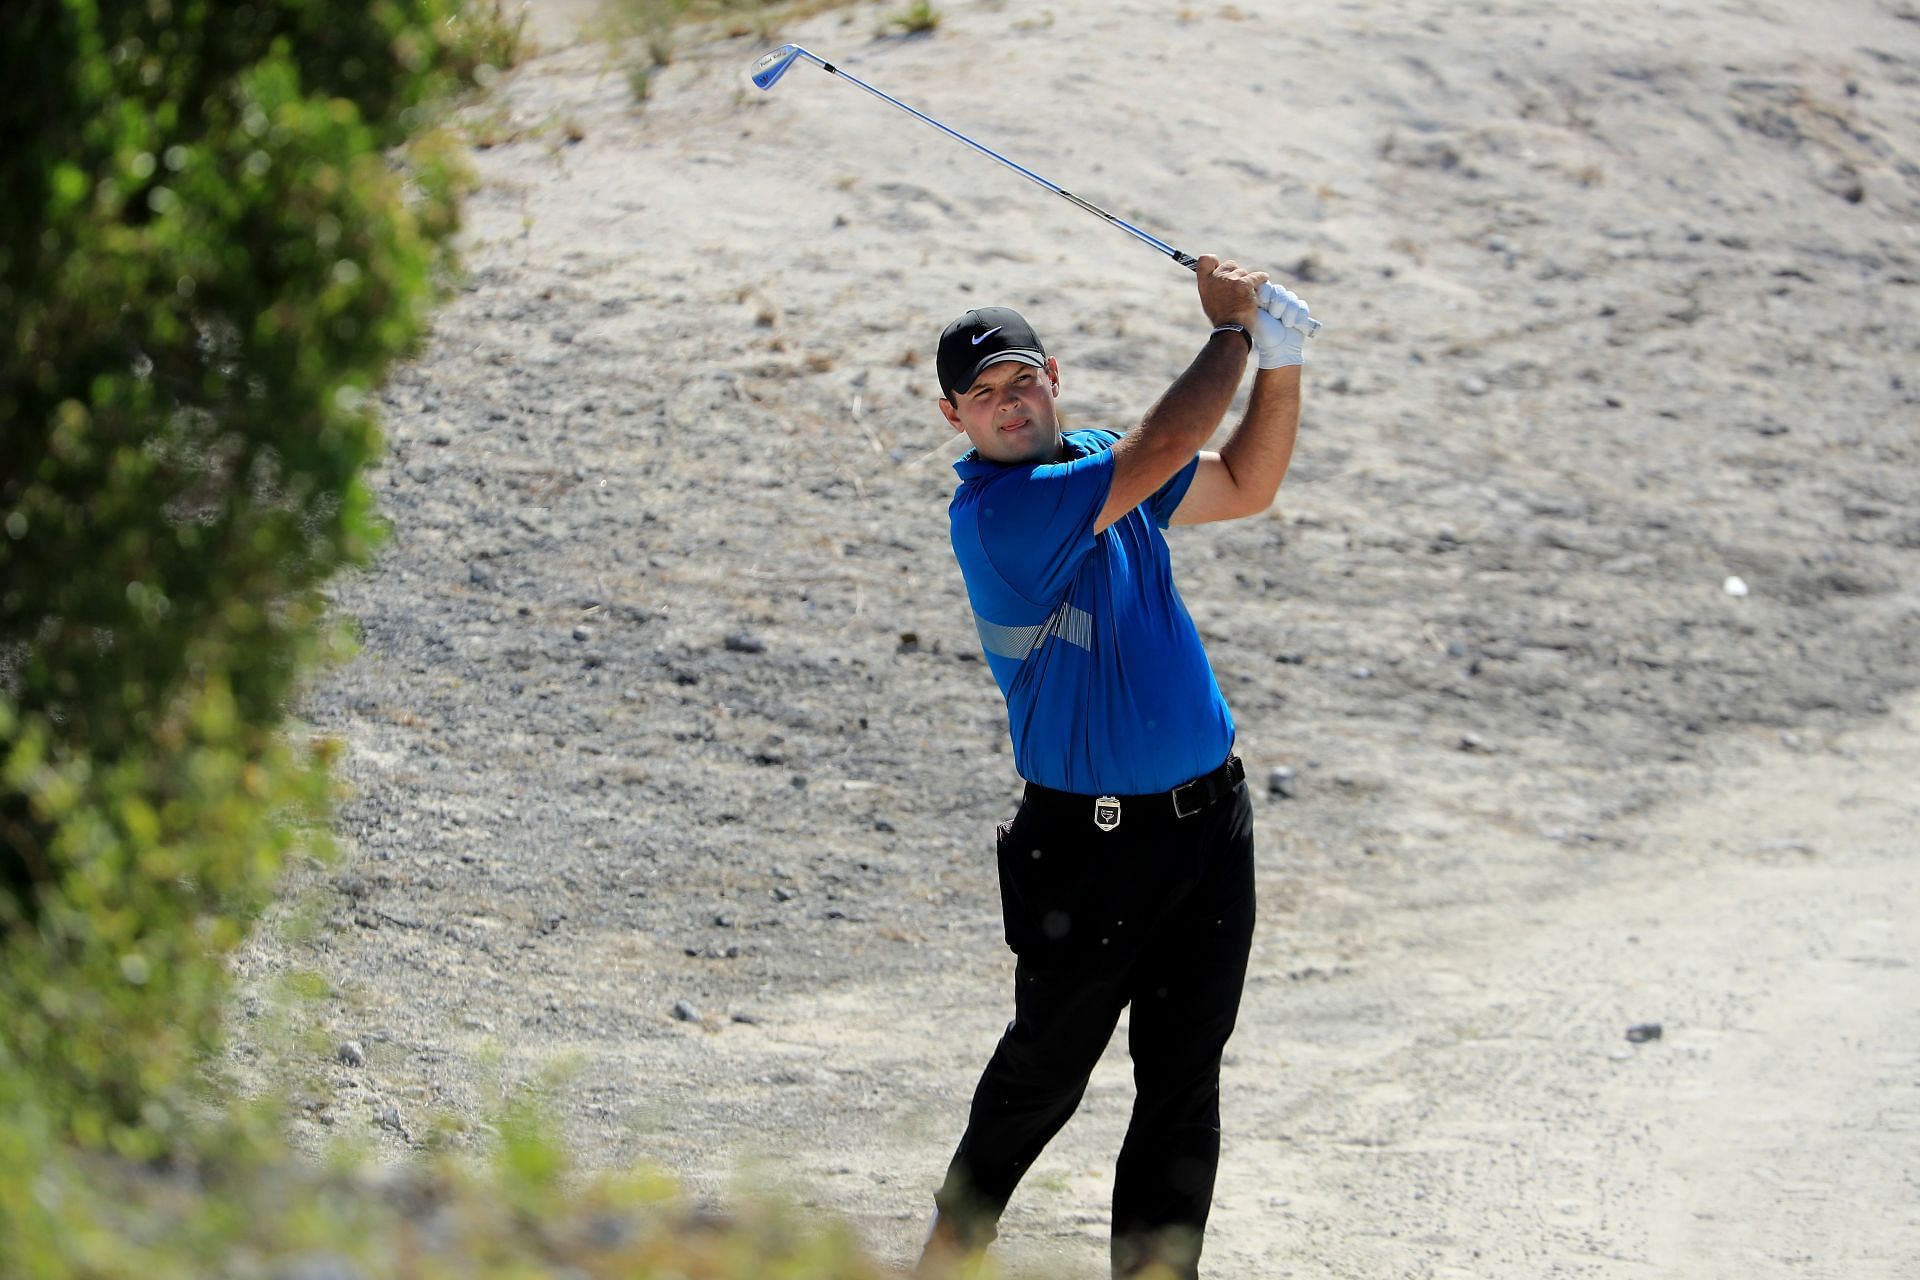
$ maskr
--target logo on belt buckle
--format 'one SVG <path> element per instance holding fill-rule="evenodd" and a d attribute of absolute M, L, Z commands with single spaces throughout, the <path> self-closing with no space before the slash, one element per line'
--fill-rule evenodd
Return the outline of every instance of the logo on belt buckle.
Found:
<path fill-rule="evenodd" d="M 1101 796 L 1094 801 L 1094 824 L 1103 831 L 1110 832 L 1119 825 L 1121 818 L 1121 801 L 1115 796 Z"/>

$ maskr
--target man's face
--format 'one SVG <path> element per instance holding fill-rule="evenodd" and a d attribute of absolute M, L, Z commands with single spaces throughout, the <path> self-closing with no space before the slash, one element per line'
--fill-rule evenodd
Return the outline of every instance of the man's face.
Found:
<path fill-rule="evenodd" d="M 968 390 L 956 396 L 957 404 L 943 397 L 937 402 L 944 417 L 954 429 L 965 433 L 982 458 L 1001 463 L 1048 462 L 1058 459 L 1062 441 L 1055 409 L 1060 380 L 1057 362 L 1049 356 L 1044 370 L 1016 361 L 1002 361 L 982 370 Z"/>

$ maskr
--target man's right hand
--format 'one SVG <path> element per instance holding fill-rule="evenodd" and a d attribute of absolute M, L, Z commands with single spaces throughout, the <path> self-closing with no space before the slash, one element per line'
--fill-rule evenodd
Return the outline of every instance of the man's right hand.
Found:
<path fill-rule="evenodd" d="M 1259 309 L 1258 299 L 1260 286 L 1269 280 L 1268 273 L 1243 269 L 1231 260 L 1223 261 L 1209 254 L 1198 256 L 1195 271 L 1202 307 L 1211 325 L 1238 324 L 1251 329 Z"/>

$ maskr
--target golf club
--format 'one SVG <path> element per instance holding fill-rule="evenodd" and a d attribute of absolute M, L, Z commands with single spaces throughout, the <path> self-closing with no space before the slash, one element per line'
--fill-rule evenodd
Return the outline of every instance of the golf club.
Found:
<path fill-rule="evenodd" d="M 771 90 L 797 60 L 803 59 L 885 101 L 1010 168 L 1035 183 L 1112 224 L 1190 270 L 1197 270 L 1197 259 L 1132 224 L 1078 196 L 875 87 L 851 75 L 803 47 L 789 43 L 760 56 L 751 67 L 752 82 L 762 90 Z M 1319 321 L 1308 317 L 1295 326 L 1307 337 L 1313 337 L 1322 326 Z M 1264 285 L 1261 291 L 1261 305 L 1272 312 L 1273 291 Z"/>

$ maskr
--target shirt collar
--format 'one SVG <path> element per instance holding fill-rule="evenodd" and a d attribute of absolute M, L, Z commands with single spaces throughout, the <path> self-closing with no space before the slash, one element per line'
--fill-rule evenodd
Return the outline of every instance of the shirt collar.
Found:
<path fill-rule="evenodd" d="M 1043 464 L 1033 463 L 1003 464 L 982 458 L 976 449 L 970 449 L 953 464 L 954 469 L 963 481 L 973 480 L 1022 467 L 1029 468 Z M 1076 438 L 1077 432 L 1062 433 L 1066 454 L 1066 460 L 1087 456 L 1092 450 Z"/>

